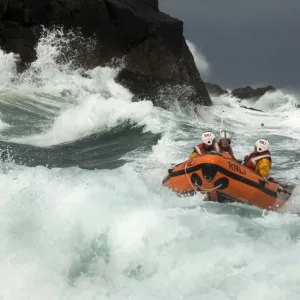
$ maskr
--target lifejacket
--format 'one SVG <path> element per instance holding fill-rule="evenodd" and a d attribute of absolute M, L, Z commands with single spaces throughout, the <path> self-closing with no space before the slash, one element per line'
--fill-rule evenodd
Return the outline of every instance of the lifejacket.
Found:
<path fill-rule="evenodd" d="M 244 165 L 249 168 L 253 170 L 255 170 L 257 164 L 261 159 L 266 158 L 270 160 L 270 162 L 272 162 L 271 155 L 272 154 L 268 151 L 263 151 L 265 152 L 257 153 L 253 152 L 249 155 L 245 156 L 244 161 Z"/>
<path fill-rule="evenodd" d="M 233 150 L 232 149 L 230 145 L 229 144 L 226 148 L 222 147 L 221 148 L 220 141 L 218 144 L 221 152 L 224 151 L 222 152 L 227 152 L 234 158 Z"/>
<path fill-rule="evenodd" d="M 203 155 L 206 154 L 211 151 L 220 152 L 220 149 L 218 143 L 215 143 L 211 150 L 207 150 L 204 145 L 204 143 L 200 144 L 194 147 L 194 149 L 199 155 Z"/>

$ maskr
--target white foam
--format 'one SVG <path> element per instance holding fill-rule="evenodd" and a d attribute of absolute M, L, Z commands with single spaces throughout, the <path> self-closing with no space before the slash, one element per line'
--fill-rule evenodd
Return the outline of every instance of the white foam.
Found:
<path fill-rule="evenodd" d="M 164 299 L 168 295 L 175 299 L 178 294 L 183 297 L 203 295 L 207 299 L 217 296 L 224 297 L 228 294 L 235 298 L 251 297 L 249 287 L 255 286 L 259 289 L 251 292 L 255 294 L 273 295 L 273 288 L 269 283 L 275 270 L 288 269 L 297 267 L 297 263 L 291 259 L 299 250 L 299 245 L 288 236 L 286 228 L 291 228 L 297 221 L 294 216 L 288 215 L 282 219 L 279 215 L 271 214 L 251 220 L 243 219 L 237 215 L 216 214 L 200 208 L 188 209 L 175 208 L 172 204 L 175 196 L 162 188 L 155 188 L 140 175 L 128 166 L 117 170 L 90 172 L 72 168 L 63 170 L 40 168 L 21 168 L 11 165 L 11 172 L 0 175 L 0 187 L 3 192 L 1 200 L 0 229 L 1 256 L 5 258 L 0 262 L 1 284 L 1 295 L 16 299 L 21 297 L 46 298 L 60 298 L 63 290 L 65 299 L 80 299 L 91 296 L 101 299 L 110 299 L 112 294 L 117 298 L 123 298 L 129 293 L 132 299 L 138 299 L 142 296 L 147 299 Z M 278 279 L 275 286 L 280 286 L 280 296 L 286 296 L 297 281 L 295 274 L 293 283 L 290 276 Z M 273 254 L 275 249 L 281 252 L 280 264 Z M 234 283 L 237 278 L 241 278 L 239 288 Z M 260 280 L 260 287 L 256 286 L 258 276 Z M 101 236 L 107 237 L 101 242 Z"/>
<path fill-rule="evenodd" d="M 195 44 L 190 41 L 186 40 L 187 44 L 194 58 L 195 62 L 196 65 L 200 74 L 201 78 L 206 80 L 209 77 L 210 73 L 210 66 L 205 56 L 201 51 L 200 49 L 195 46 Z"/>
<path fill-rule="evenodd" d="M 202 202 L 203 196 L 197 195 L 190 198 L 178 198 L 171 191 L 160 186 L 170 164 L 180 162 L 187 158 L 204 130 L 213 130 L 218 134 L 223 113 L 223 126 L 233 134 L 232 145 L 237 156 L 242 157 L 253 149 L 253 142 L 261 133 L 265 136 L 272 135 L 271 149 L 283 151 L 290 150 L 298 151 L 300 134 L 297 111 L 290 96 L 278 94 L 266 95 L 266 104 L 262 100 L 256 105 L 265 111 L 259 112 L 240 108 L 237 99 L 227 96 L 213 97 L 214 107 L 202 107 L 197 118 L 165 111 L 146 101 L 132 103 L 132 94 L 113 81 L 116 70 L 108 68 L 96 68 L 88 73 L 88 77 L 82 75 L 82 70 L 72 70 L 70 63 L 58 64 L 56 58 L 61 49 L 57 39 L 50 35 L 40 41 L 37 60 L 15 86 L 12 82 L 13 76 L 3 77 L 1 84 L 5 91 L 11 92 L 10 97 L 0 96 L 6 105 L 15 100 L 12 95 L 18 95 L 18 105 L 25 108 L 28 103 L 54 118 L 51 126 L 41 134 L 21 137 L 13 141 L 30 143 L 41 146 L 47 146 L 83 138 L 89 134 L 114 127 L 121 121 L 127 119 L 145 127 L 145 131 L 162 134 L 161 140 L 148 151 L 138 149 L 126 155 L 132 160 L 124 166 L 115 170 L 85 171 L 77 168 L 55 169 L 50 170 L 42 167 L 30 168 L 8 164 L 0 164 L 0 187 L 1 191 L 0 208 L 0 272 L 1 276 L 0 295 L 5 299 L 126 299 L 234 299 L 245 300 L 254 298 L 291 299 L 298 297 L 299 269 L 299 218 L 295 213 L 300 196 L 298 185 L 293 194 L 286 214 L 251 212 L 242 206 L 232 207 L 228 205 Z M 278 171 L 277 175 L 297 183 L 299 168 L 296 161 L 293 169 Z M 2 61 L 6 74 L 14 74 L 15 57 L 2 54 L 6 57 Z M 283 165 L 289 158 L 279 154 L 274 159 L 274 165 Z M 23 94 L 24 106 L 20 104 Z M 265 125 L 261 131 L 262 121 Z"/>
<path fill-rule="evenodd" d="M 2 89 L 9 84 L 14 77 L 15 76 L 16 68 L 16 63 L 19 57 L 13 53 L 6 53 L 2 50 L 0 48 L 0 64 L 1 68 L 0 81 L 0 85 L 1 89 Z"/>
<path fill-rule="evenodd" d="M 18 78 L 18 84 L 10 82 L 15 94 L 19 96 L 26 94 L 24 101 L 31 105 L 38 106 L 46 112 L 54 113 L 55 118 L 52 126 L 41 134 L 10 139 L 11 142 L 32 144 L 38 146 L 48 146 L 73 141 L 103 130 L 108 130 L 129 119 L 133 123 L 138 123 L 151 112 L 153 106 L 150 101 L 131 102 L 132 94 L 124 87 L 116 83 L 114 78 L 119 70 L 106 67 L 97 67 L 92 70 L 86 71 L 72 68 L 71 61 L 58 62 L 58 58 L 68 49 L 71 40 L 60 30 L 45 31 L 37 46 L 37 60 L 32 63 L 29 69 Z M 1 53 L 2 61 L 8 84 L 15 72 L 15 61 L 11 55 Z M 17 105 L 22 108 L 26 107 L 26 103 Z M 10 101 L 5 98 L 6 103 Z M 9 72 L 13 74 L 9 77 Z"/>
<path fill-rule="evenodd" d="M 280 112 L 291 111 L 295 109 L 299 103 L 295 95 L 285 93 L 281 90 L 277 90 L 273 92 L 269 92 L 263 95 L 253 106 L 255 108 L 270 112 Z"/>
<path fill-rule="evenodd" d="M 129 120 L 132 122 L 139 122 L 149 113 L 150 113 L 153 106 L 151 102 L 147 101 L 139 102 L 127 102 L 120 98 L 111 98 L 105 99 L 100 95 L 91 95 L 83 99 L 82 103 L 72 107 L 66 110 L 59 115 L 54 122 L 51 128 L 45 133 L 32 136 L 10 139 L 14 142 L 31 144 L 39 146 L 49 146 L 53 145 L 77 140 L 97 132 L 110 130 L 119 123 Z"/>
<path fill-rule="evenodd" d="M 4 122 L 0 119 L 0 132 L 4 130 L 6 130 L 6 129 L 11 127 L 12 126 Z"/>
<path fill-rule="evenodd" d="M 211 96 L 211 99 L 214 105 L 220 105 L 231 108 L 239 108 L 240 106 L 238 102 L 239 102 L 239 100 L 231 95 L 232 94 L 224 94 L 226 95 L 215 96 Z"/>

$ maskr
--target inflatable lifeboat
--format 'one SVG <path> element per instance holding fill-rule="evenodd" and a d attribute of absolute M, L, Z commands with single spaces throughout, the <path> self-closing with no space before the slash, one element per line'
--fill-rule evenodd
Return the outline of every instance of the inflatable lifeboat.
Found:
<path fill-rule="evenodd" d="M 162 185 L 171 189 L 179 195 L 192 195 L 198 192 L 206 195 L 205 200 L 223 203 L 234 202 L 239 202 L 259 207 L 260 209 L 276 210 L 282 207 L 290 197 L 291 191 L 286 187 L 275 181 L 266 180 L 255 172 L 236 161 L 227 152 L 221 153 L 210 152 L 209 154 L 190 159 L 177 165 L 173 169 L 169 169 L 169 174 L 163 180 Z"/>

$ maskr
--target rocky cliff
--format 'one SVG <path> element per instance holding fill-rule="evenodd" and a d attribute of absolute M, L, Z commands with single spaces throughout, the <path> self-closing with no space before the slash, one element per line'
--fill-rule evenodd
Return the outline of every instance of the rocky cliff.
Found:
<path fill-rule="evenodd" d="M 276 90 L 272 85 L 268 85 L 268 86 L 257 88 L 255 89 L 250 86 L 248 86 L 241 88 L 237 88 L 232 91 L 232 95 L 240 99 L 258 99 L 268 92 L 273 92 Z"/>
<path fill-rule="evenodd" d="M 117 76 L 116 80 L 131 90 L 137 98 L 151 99 L 157 105 L 164 106 L 158 99 L 158 95 L 170 96 L 189 103 L 211 105 L 211 101 L 204 84 L 197 69 L 192 55 L 183 36 L 183 22 L 159 11 L 158 0 L 18 0 L 0 0 L 0 47 L 7 52 L 14 52 L 19 54 L 23 63 L 34 61 L 36 55 L 34 48 L 39 38 L 39 33 L 41 24 L 47 28 L 58 25 L 63 26 L 66 30 L 79 28 L 85 38 L 93 37 L 97 42 L 97 47 L 84 55 L 80 55 L 80 64 L 90 68 L 98 65 L 103 66 L 111 63 L 113 58 L 122 58 L 125 66 Z M 80 51 L 87 51 L 87 49 L 80 49 Z"/>
<path fill-rule="evenodd" d="M 221 86 L 218 85 L 213 83 L 207 83 L 209 82 L 205 83 L 207 90 L 209 94 L 209 95 L 214 96 L 219 96 L 227 94 L 229 94 L 228 91 L 224 90 Z"/>
<path fill-rule="evenodd" d="M 231 95 L 242 100 L 243 99 L 252 99 L 257 100 L 261 97 L 268 92 L 273 92 L 277 89 L 270 85 L 264 87 L 260 87 L 255 89 L 250 86 L 243 87 L 241 88 L 237 88 L 233 89 L 231 93 L 224 89 L 220 86 L 216 84 L 210 83 L 206 82 L 208 83 L 205 83 L 207 90 L 210 96 L 212 96 Z"/>

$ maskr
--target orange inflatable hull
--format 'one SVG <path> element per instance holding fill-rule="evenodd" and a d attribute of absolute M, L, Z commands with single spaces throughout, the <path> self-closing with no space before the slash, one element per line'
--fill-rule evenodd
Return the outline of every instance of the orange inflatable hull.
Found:
<path fill-rule="evenodd" d="M 283 206 L 291 195 L 291 191 L 279 183 L 267 180 L 248 168 L 234 160 L 228 153 L 211 153 L 206 155 L 193 158 L 181 163 L 173 168 L 164 179 L 162 184 L 178 194 L 183 195 L 193 194 L 198 191 L 207 195 L 206 200 L 224 203 L 233 202 L 242 202 L 242 203 L 256 206 L 262 209 L 275 210 Z"/>

